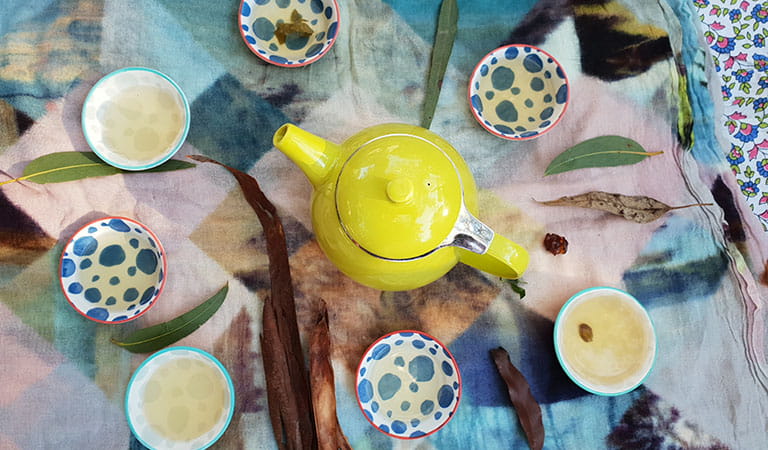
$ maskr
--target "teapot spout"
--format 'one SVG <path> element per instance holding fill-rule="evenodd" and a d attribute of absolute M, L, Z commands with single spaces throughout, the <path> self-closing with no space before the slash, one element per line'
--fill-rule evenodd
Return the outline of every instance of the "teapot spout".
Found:
<path fill-rule="evenodd" d="M 275 133 L 273 139 L 273 145 L 291 159 L 304 173 L 315 189 L 324 183 L 338 160 L 340 155 L 340 149 L 337 145 L 310 133 L 292 124 L 283 124 Z"/>

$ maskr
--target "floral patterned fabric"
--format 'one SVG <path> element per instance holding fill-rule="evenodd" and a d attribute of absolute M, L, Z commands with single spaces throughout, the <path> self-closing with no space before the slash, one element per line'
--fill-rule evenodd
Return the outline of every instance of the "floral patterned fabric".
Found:
<path fill-rule="evenodd" d="M 765 44 L 768 39 L 768 2 L 729 0 L 693 0 L 694 5 L 699 9 L 705 38 L 711 51 L 715 69 L 720 74 L 722 98 L 724 103 L 722 122 L 727 129 L 730 146 L 726 158 L 735 174 L 742 193 L 750 208 L 759 217 L 764 229 L 768 230 L 768 93 L 768 49 Z"/>

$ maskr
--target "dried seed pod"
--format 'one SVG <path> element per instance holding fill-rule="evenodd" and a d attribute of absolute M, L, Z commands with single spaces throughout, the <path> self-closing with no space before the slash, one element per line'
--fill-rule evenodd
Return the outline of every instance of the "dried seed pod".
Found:
<path fill-rule="evenodd" d="M 544 245 L 545 249 L 554 255 L 563 254 L 567 253 L 568 246 L 568 242 L 565 237 L 552 233 L 546 233 L 544 240 Z"/>

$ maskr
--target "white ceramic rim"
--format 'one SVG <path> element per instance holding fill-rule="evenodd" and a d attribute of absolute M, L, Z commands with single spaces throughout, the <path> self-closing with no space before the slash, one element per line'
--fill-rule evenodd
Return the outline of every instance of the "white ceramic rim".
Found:
<path fill-rule="evenodd" d="M 197 353 L 214 363 L 225 377 L 230 395 L 230 408 L 226 419 L 220 432 L 209 442 L 196 450 L 202 450 L 207 448 L 217 442 L 229 426 L 235 410 L 235 391 L 233 382 L 226 368 L 221 364 L 219 360 L 207 352 L 198 348 L 186 346 L 176 346 L 163 349 L 153 354 L 140 364 L 131 377 L 126 389 L 124 410 L 129 427 L 133 435 L 146 447 L 153 448 L 149 443 L 145 442 L 141 436 L 137 433 L 131 420 L 131 415 L 129 409 L 129 398 L 132 392 L 134 382 L 141 370 L 151 361 L 159 356 L 170 352 L 187 351 Z"/>
<path fill-rule="evenodd" d="M 568 108 L 570 101 L 571 86 L 566 71 L 560 62 L 552 55 L 539 47 L 525 44 L 511 44 L 505 46 L 499 47 L 489 52 L 478 62 L 473 70 L 469 81 L 467 98 L 469 106 L 473 116 L 476 120 L 485 130 L 498 137 L 509 140 L 516 141 L 523 141 L 538 138 L 553 129 L 560 121 L 564 116 Z M 529 48 L 542 53 L 553 60 L 554 64 L 562 70 L 563 74 L 563 78 L 567 87 L 567 91 L 566 100 L 562 110 L 556 119 L 542 131 L 532 136 L 522 137 L 508 136 L 497 131 L 490 127 L 485 123 L 483 118 L 479 116 L 471 100 L 473 93 L 477 75 L 482 65 L 495 54 L 512 47 L 525 48 Z"/>
<path fill-rule="evenodd" d="M 655 327 L 645 307 L 633 296 L 627 292 L 616 288 L 604 286 L 599 286 L 582 290 L 572 296 L 563 306 L 558 314 L 554 327 L 554 345 L 557 358 L 561 366 L 570 379 L 581 388 L 593 394 L 604 396 L 616 396 L 625 394 L 634 390 L 644 382 L 652 371 L 655 365 L 658 344 Z M 582 380 L 572 373 L 561 354 L 559 344 L 560 330 L 563 320 L 564 313 L 574 304 L 589 294 L 596 291 L 604 291 L 616 294 L 625 299 L 634 303 L 640 312 L 641 311 L 650 326 L 651 334 L 653 341 L 653 352 L 649 362 L 642 375 L 637 382 L 626 388 L 616 391 L 601 391 Z"/>
<path fill-rule="evenodd" d="M 81 116 L 81 125 L 86 141 L 89 146 L 97 156 L 107 163 L 122 170 L 137 171 L 147 170 L 162 164 L 171 158 L 179 150 L 186 140 L 190 126 L 191 118 L 190 109 L 187 97 L 175 81 L 163 73 L 154 69 L 142 67 L 126 67 L 114 71 L 104 76 L 96 82 L 87 95 L 83 105 Z M 93 144 L 86 126 L 86 113 L 93 93 L 108 79 L 128 71 L 145 71 L 159 76 L 169 82 L 181 98 L 184 107 L 185 119 L 184 129 L 178 143 L 167 152 L 167 154 L 157 161 L 147 164 L 136 166 L 121 164 L 113 161 L 105 155 Z"/>

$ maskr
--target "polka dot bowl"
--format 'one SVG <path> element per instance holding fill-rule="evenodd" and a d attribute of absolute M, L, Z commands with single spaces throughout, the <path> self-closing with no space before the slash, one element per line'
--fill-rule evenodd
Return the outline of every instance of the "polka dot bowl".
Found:
<path fill-rule="evenodd" d="M 87 224 L 74 234 L 64 248 L 60 262 L 60 284 L 65 296 L 72 307 L 84 316 L 97 322 L 114 324 L 126 322 L 137 318 L 148 311 L 155 303 L 164 287 L 167 270 L 166 256 L 160 241 L 153 232 L 137 221 L 123 217 L 106 217 Z"/>
<path fill-rule="evenodd" d="M 405 330 L 391 333 L 380 338 L 370 346 L 362 358 L 357 372 L 356 389 L 358 404 L 367 420 L 380 431 L 392 437 L 403 439 L 414 439 L 430 435 L 444 426 L 454 415 L 461 397 L 461 379 L 456 361 L 444 345 L 432 336 L 418 331 Z"/>
<path fill-rule="evenodd" d="M 263 60 L 271 64 L 286 67 L 302 67 L 317 61 L 327 53 L 335 43 L 339 27 L 339 8 L 336 0 L 242 0 L 238 16 L 240 33 L 250 51 Z M 304 33 L 295 32 L 298 26 L 304 27 Z"/>
<path fill-rule="evenodd" d="M 125 395 L 125 413 L 129 427 L 136 438 L 147 448 L 167 450 L 204 449 L 214 444 L 228 428 L 233 415 L 235 403 L 235 389 L 228 371 L 215 357 L 204 351 L 193 347 L 175 346 L 156 352 L 141 364 L 130 379 Z"/>
<path fill-rule="evenodd" d="M 476 66 L 471 77 L 469 87 L 469 101 L 474 118 L 488 131 L 496 136 L 511 140 L 522 140 L 535 138 L 550 130 L 559 122 L 566 110 L 569 98 L 569 87 L 567 77 L 562 67 L 550 54 L 536 47 L 516 44 L 498 48 L 486 55 Z"/>
<path fill-rule="evenodd" d="M 184 143 L 190 126 L 190 109 L 186 96 L 178 85 L 166 75 L 153 69 L 138 67 L 129 67 L 114 71 L 100 79 L 89 92 L 84 102 L 81 117 L 82 128 L 87 143 L 97 156 L 110 165 L 125 170 L 137 171 L 149 169 L 160 165 L 172 157 Z"/>

